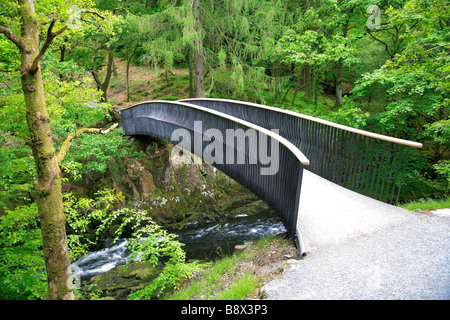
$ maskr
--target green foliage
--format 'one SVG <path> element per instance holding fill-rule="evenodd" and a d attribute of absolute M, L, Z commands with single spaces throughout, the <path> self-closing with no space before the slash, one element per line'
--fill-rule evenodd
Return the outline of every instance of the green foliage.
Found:
<path fill-rule="evenodd" d="M 117 173 L 118 165 L 126 155 L 134 154 L 129 141 L 123 139 L 123 132 L 116 130 L 106 135 L 99 135 L 87 134 L 80 136 L 77 140 L 71 147 L 71 153 L 67 156 L 63 162 L 63 166 L 65 166 L 69 163 L 81 163 L 82 165 L 77 165 L 77 171 L 78 177 L 91 173 L 106 173 L 108 169 L 113 173 Z M 116 162 L 111 161 L 113 157 Z"/>
<path fill-rule="evenodd" d="M 176 240 L 176 235 L 169 233 L 154 222 L 145 211 L 126 208 L 113 210 L 114 204 L 121 200 L 121 195 L 116 195 L 114 189 L 108 189 L 97 192 L 94 199 L 77 199 L 71 195 L 67 195 L 65 203 L 67 220 L 74 233 L 68 235 L 68 241 L 72 256 L 87 253 L 87 247 L 94 242 L 83 236 L 91 225 L 96 225 L 95 229 L 96 239 L 100 239 L 113 230 L 114 242 L 125 235 L 129 236 L 128 246 L 130 250 L 129 263 L 136 260 L 144 260 L 156 265 L 164 265 L 162 271 L 154 281 L 147 287 L 130 295 L 129 299 L 149 299 L 157 297 L 166 289 L 175 287 L 190 275 L 200 270 L 201 266 L 194 262 L 190 263 L 185 262 L 185 253 L 182 248 L 183 244 Z"/>
<path fill-rule="evenodd" d="M 446 119 L 448 120 L 442 120 L 434 122 L 425 126 L 425 130 L 423 132 L 423 136 L 426 137 L 431 140 L 438 145 L 443 146 L 448 146 L 450 139 L 450 120 Z"/>
<path fill-rule="evenodd" d="M 434 169 L 447 180 L 447 195 L 449 191 L 450 193 L 450 160 L 441 160 L 433 166 Z"/>
<path fill-rule="evenodd" d="M 59 148 L 68 135 L 81 127 L 100 127 L 108 123 L 111 105 L 99 102 L 102 93 L 98 89 L 102 83 L 110 50 L 124 59 L 155 68 L 186 67 L 192 57 L 195 40 L 203 37 L 206 90 L 210 97 L 231 98 L 273 105 L 317 116 L 350 126 L 423 142 L 424 149 L 411 151 L 405 173 L 402 201 L 418 198 L 438 198 L 448 195 L 450 183 L 450 123 L 448 119 L 450 102 L 449 6 L 446 0 L 346 1 L 338 0 L 310 1 L 263 0 L 200 1 L 201 30 L 197 32 L 191 1 L 78 0 L 35 1 L 43 39 L 51 18 L 58 17 L 54 30 L 59 30 L 74 17 L 73 5 L 85 10 L 81 15 L 82 28 L 70 28 L 55 39 L 54 44 L 41 61 L 46 103 L 51 120 L 55 147 Z M 36 177 L 33 157 L 27 142 L 29 136 L 19 70 L 19 50 L 0 33 L 0 209 L 7 214 L 0 217 L 0 296 L 7 298 L 45 298 L 45 276 L 36 206 L 33 202 Z M 185 263 L 181 246 L 174 237 L 158 227 L 144 213 L 128 209 L 112 210 L 119 198 L 110 190 L 98 193 L 91 199 L 65 198 L 69 232 L 68 240 L 72 257 L 86 253 L 94 239 L 86 236 L 91 227 L 96 227 L 98 237 L 110 230 L 137 237 L 133 243 L 133 257 L 166 264 L 162 275 L 150 286 L 130 298 L 155 298 L 166 288 L 176 286 L 179 280 L 196 270 L 196 266 Z M 65 183 L 80 182 L 87 177 L 92 178 L 118 173 L 119 164 L 141 156 L 122 135 L 119 129 L 107 135 L 86 134 L 74 140 L 62 167 Z M 324 95 L 321 82 L 334 85 L 340 64 L 344 81 L 354 86 L 351 97 L 344 97 L 342 108 L 331 108 L 333 99 Z M 5 0 L 0 5 L 0 25 L 7 26 L 16 34 L 21 34 L 17 1 Z M 180 99 L 188 86 L 188 75 L 175 85 L 167 83 L 163 90 L 155 87 L 149 95 L 169 100 Z M 381 6 L 382 24 L 379 29 L 368 30 L 366 26 L 368 5 Z M 135 94 L 132 101 L 141 101 L 144 95 Z"/>
<path fill-rule="evenodd" d="M 67 237 L 70 254 L 71 258 L 75 258 L 81 255 L 87 254 L 90 246 L 96 243 L 99 239 L 100 227 L 96 233 L 97 237 L 94 239 L 87 236 L 89 226 L 97 221 L 103 221 L 113 208 L 116 202 L 123 200 L 122 199 L 121 195 L 115 193 L 114 189 L 107 189 L 96 192 L 93 199 L 85 198 L 77 198 L 70 194 L 63 195 L 66 220 L 69 227 L 69 231 Z"/>
<path fill-rule="evenodd" d="M 0 171 L 0 207 L 6 208 L 9 201 L 10 206 L 19 203 L 30 202 L 34 197 L 33 190 L 34 184 L 37 180 L 31 149 L 26 143 L 29 135 L 25 115 L 24 98 L 15 72 L 6 77 L 8 86 L 5 90 L 5 94 L 0 96 L 0 155 L 2 165 Z M 77 128 L 95 126 L 109 116 L 108 112 L 111 106 L 107 104 L 93 104 L 100 98 L 100 92 L 90 87 L 91 80 L 82 77 L 80 68 L 70 62 L 61 63 L 51 54 L 47 54 L 42 64 L 47 108 L 52 121 L 54 142 L 58 149 L 69 133 L 74 132 Z M 134 154 L 129 149 L 129 145 L 118 132 L 113 132 L 107 136 L 102 135 L 86 137 L 81 137 L 81 143 L 78 149 L 79 153 L 76 157 L 69 155 L 62 165 L 64 172 L 68 172 L 68 177 L 74 181 L 78 181 L 89 171 L 104 172 L 111 156 L 116 155 L 120 160 L 126 155 Z M 94 162 L 85 163 L 92 154 L 99 159 L 98 163 Z M 66 76 L 64 81 L 59 76 L 63 72 Z"/>
<path fill-rule="evenodd" d="M 156 265 L 164 265 L 163 270 L 151 285 L 133 294 L 130 298 L 135 299 L 144 299 L 157 297 L 166 289 L 175 287 L 190 275 L 200 270 L 201 266 L 196 263 L 185 263 L 185 254 L 182 248 L 183 244 L 176 240 L 176 235 L 169 233 L 154 222 L 144 211 L 125 208 L 114 210 L 116 203 L 122 200 L 121 194 L 116 194 L 114 189 L 106 189 L 96 193 L 94 199 L 82 198 L 77 199 L 71 194 L 64 195 L 64 205 L 68 232 L 67 237 L 71 259 L 87 254 L 90 247 L 113 230 L 115 240 L 126 235 L 130 235 L 130 240 L 127 244 L 131 252 L 129 261 L 138 260 L 146 260 Z M 45 299 L 47 290 L 45 267 L 42 249 L 42 241 L 36 204 L 19 207 L 0 217 L 0 299 Z M 95 238 L 88 236 L 95 229 Z"/>
<path fill-rule="evenodd" d="M 29 192 L 36 180 L 35 166 L 33 157 L 31 155 L 31 149 L 24 144 L 22 140 L 15 138 L 9 134 L 3 134 L 0 138 L 0 143 L 3 147 L 0 150 L 0 161 L 1 165 L 0 172 L 0 207 L 7 208 L 16 203 L 22 203 L 31 201 Z"/>
<path fill-rule="evenodd" d="M 331 113 L 327 116 L 327 120 L 345 125 L 356 128 L 364 128 L 370 115 L 368 112 L 364 112 L 360 107 L 356 106 L 354 102 L 347 97 L 343 97 L 343 106 L 336 111 Z"/>
<path fill-rule="evenodd" d="M 47 288 L 44 257 L 43 257 L 41 232 L 38 225 L 37 206 L 33 204 L 34 205 L 18 207 L 10 212 L 8 209 L 5 215 L 0 216 L 0 299 L 45 299 L 47 295 Z"/>
<path fill-rule="evenodd" d="M 372 91 L 383 91 L 387 94 L 385 108 L 378 116 L 380 128 L 384 133 L 412 140 L 419 140 L 425 144 L 421 156 L 410 158 L 410 165 L 416 170 L 406 170 L 407 189 L 412 193 L 426 197 L 442 195 L 448 191 L 448 182 L 442 182 L 447 180 L 447 170 L 445 165 L 450 157 L 450 147 L 448 142 L 450 138 L 448 117 L 449 113 L 449 98 L 450 89 L 449 84 L 450 71 L 448 67 L 450 57 L 448 49 L 450 38 L 449 26 L 450 12 L 445 2 L 440 0 L 431 2 L 423 0 L 405 1 L 404 7 L 392 7 L 387 10 L 388 24 L 395 26 L 401 26 L 401 32 L 397 34 L 397 40 L 403 44 L 393 50 L 396 54 L 381 67 L 368 73 L 364 74 L 353 91 L 357 98 L 370 95 Z M 414 179 L 408 183 L 410 178 Z"/>
<path fill-rule="evenodd" d="M 18 55 L 18 48 L 11 42 L 5 39 L 3 35 L 0 35 L 0 70 L 6 70 L 10 71 L 19 69 L 19 60 L 17 59 Z M 6 75 L 0 73 L 0 81 Z"/>
<path fill-rule="evenodd" d="M 5 215 L 0 216 L 0 299 L 47 299 L 47 288 L 44 258 L 42 248 L 42 239 L 36 202 L 30 205 L 17 207 L 13 210 L 7 210 Z M 112 190 L 106 190 L 98 193 L 96 199 L 77 199 L 71 195 L 65 195 L 65 205 L 67 227 L 70 232 L 67 236 L 70 255 L 73 258 L 87 253 L 89 248 L 94 242 L 87 237 L 86 232 L 89 224 L 96 220 L 102 220 L 111 208 L 113 203 L 119 199 Z"/>
<path fill-rule="evenodd" d="M 112 219 L 116 219 L 121 215 L 125 215 L 129 218 L 123 220 L 116 233 L 117 235 L 124 226 L 134 220 L 132 237 L 127 246 L 131 249 L 130 260 L 145 260 L 155 265 L 164 264 L 163 270 L 153 282 L 144 289 L 134 292 L 127 298 L 133 300 L 151 299 L 159 296 L 167 289 L 175 288 L 184 280 L 194 273 L 200 270 L 202 266 L 195 262 L 186 263 L 185 258 L 185 253 L 182 248 L 183 244 L 176 240 L 176 235 L 167 232 L 149 218 L 144 211 L 136 211 L 130 212 L 130 209 L 123 209 L 115 212 L 117 216 L 111 216 Z"/>

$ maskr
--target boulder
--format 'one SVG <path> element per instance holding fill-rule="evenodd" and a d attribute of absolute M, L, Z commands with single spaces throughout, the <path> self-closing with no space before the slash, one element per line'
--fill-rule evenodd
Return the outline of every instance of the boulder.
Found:
<path fill-rule="evenodd" d="M 154 280 L 158 276 L 162 269 L 162 268 L 146 261 L 142 262 L 135 262 L 118 266 L 100 275 L 95 276 L 91 280 L 92 287 L 90 286 L 89 292 L 100 292 L 103 299 L 107 298 L 117 300 L 124 300 L 130 293 L 143 288 Z"/>

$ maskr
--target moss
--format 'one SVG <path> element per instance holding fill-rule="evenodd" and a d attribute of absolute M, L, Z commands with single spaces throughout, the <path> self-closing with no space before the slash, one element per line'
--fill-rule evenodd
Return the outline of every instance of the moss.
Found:
<path fill-rule="evenodd" d="M 83 290 L 85 295 L 96 292 L 100 292 L 103 299 L 106 297 L 110 299 L 112 298 L 116 300 L 123 299 L 132 292 L 143 288 L 154 280 L 158 276 L 162 269 L 162 268 L 147 261 L 143 262 L 135 262 L 118 266 L 110 270 L 103 274 L 96 276 L 91 280 L 92 285 L 84 287 Z"/>

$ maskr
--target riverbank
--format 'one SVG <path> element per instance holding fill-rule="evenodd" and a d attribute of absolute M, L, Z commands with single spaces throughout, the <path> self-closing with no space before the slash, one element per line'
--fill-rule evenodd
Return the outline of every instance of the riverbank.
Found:
<path fill-rule="evenodd" d="M 157 299 L 162 300 L 218 300 L 222 299 L 233 300 L 258 299 L 264 298 L 264 293 L 261 289 L 266 283 L 282 273 L 287 266 L 296 262 L 299 257 L 298 250 L 290 240 L 283 233 L 252 240 L 235 246 L 234 252 L 223 256 L 209 263 L 205 262 L 205 267 L 175 288 L 171 288 Z M 144 287 L 156 278 L 160 269 L 144 261 L 120 265 L 94 277 L 79 290 L 80 294 L 77 298 L 85 300 L 126 300 L 129 294 Z"/>
<path fill-rule="evenodd" d="M 291 241 L 287 239 L 285 234 L 272 236 L 248 242 L 242 245 L 236 246 L 236 252 L 232 255 L 216 261 L 211 267 L 199 273 L 193 277 L 185 284 L 172 293 L 166 295 L 165 299 L 174 300 L 236 300 L 261 299 L 265 297 L 265 293 L 261 289 L 268 281 L 272 280 L 284 271 L 286 267 L 300 258 L 298 250 Z"/>
<path fill-rule="evenodd" d="M 261 288 L 263 280 L 257 268 L 265 269 L 270 265 L 277 265 L 273 267 L 275 271 L 279 267 L 277 263 L 284 259 L 294 258 L 297 250 L 287 239 L 283 246 L 277 245 L 284 237 L 286 230 L 277 215 L 271 212 L 261 213 L 250 215 L 243 214 L 218 221 L 176 231 L 179 241 L 184 244 L 183 249 L 186 253 L 186 261 L 191 262 L 196 259 L 202 265 L 215 270 L 217 265 L 223 265 L 219 267 L 222 279 L 228 279 L 231 284 L 225 286 L 243 285 L 243 282 Z M 79 276 L 82 284 L 80 299 L 104 299 L 125 300 L 132 293 L 140 290 L 151 284 L 162 270 L 162 266 L 155 266 L 144 261 L 128 261 L 127 239 L 122 239 L 115 244 L 91 253 L 75 262 L 72 266 Z M 240 265 L 245 277 L 242 279 L 234 273 L 230 276 L 224 274 L 230 274 L 231 266 L 223 267 L 231 260 L 235 261 L 230 266 Z M 257 253 L 254 249 L 256 245 L 261 252 Z M 160 297 L 154 297 L 154 299 L 165 298 L 165 293 Z M 191 278 L 189 278 L 184 284 L 190 282 Z M 246 262 L 235 262 L 246 259 Z M 270 245 L 273 240 L 274 244 Z"/>

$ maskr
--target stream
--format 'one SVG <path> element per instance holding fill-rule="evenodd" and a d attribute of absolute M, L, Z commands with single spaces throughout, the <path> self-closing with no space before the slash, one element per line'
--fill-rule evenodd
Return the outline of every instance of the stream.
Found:
<path fill-rule="evenodd" d="M 250 216 L 243 215 L 220 222 L 215 222 L 210 224 L 183 229 L 176 232 L 179 241 L 185 244 L 183 248 L 186 253 L 186 259 L 213 260 L 222 256 L 230 254 L 234 251 L 234 246 L 252 240 L 286 232 L 286 229 L 278 216 L 274 214 L 262 214 Z M 78 260 L 72 264 L 72 269 L 74 273 L 80 276 L 82 281 L 88 280 L 93 276 L 104 273 L 113 268 L 126 262 L 128 258 L 127 239 L 120 239 L 115 245 L 91 252 Z"/>

